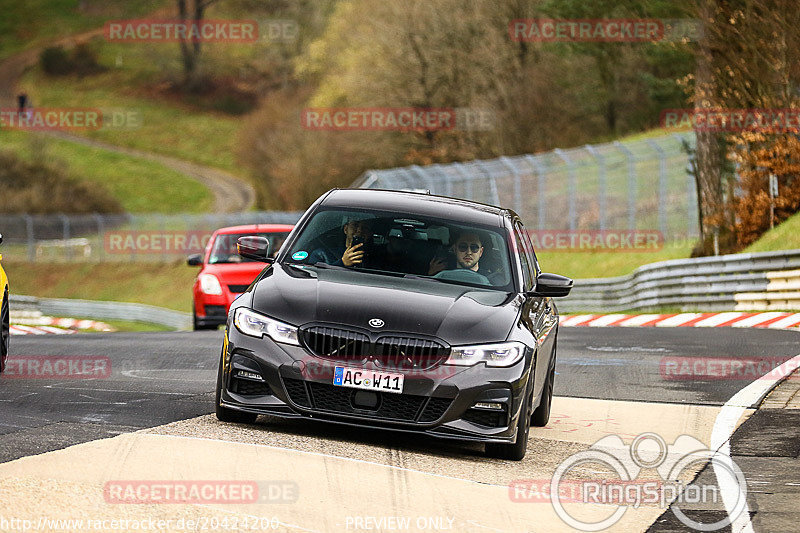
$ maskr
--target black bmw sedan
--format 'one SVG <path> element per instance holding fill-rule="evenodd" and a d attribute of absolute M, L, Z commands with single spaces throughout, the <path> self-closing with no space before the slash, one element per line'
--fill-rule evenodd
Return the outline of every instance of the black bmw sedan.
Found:
<path fill-rule="evenodd" d="M 487 455 L 520 461 L 525 455 L 530 425 L 544 426 L 549 418 L 555 370 L 558 316 L 552 297 L 568 295 L 573 280 L 541 272 L 529 237 L 519 217 L 511 210 L 424 193 L 340 188 L 326 193 L 307 210 L 274 260 L 269 259 L 268 241 L 258 237 L 239 238 L 239 254 L 270 263 L 230 308 L 218 375 L 215 412 L 222 422 L 253 422 L 259 413 L 282 417 L 304 417 L 336 423 L 423 433 L 438 437 L 486 442 Z"/>

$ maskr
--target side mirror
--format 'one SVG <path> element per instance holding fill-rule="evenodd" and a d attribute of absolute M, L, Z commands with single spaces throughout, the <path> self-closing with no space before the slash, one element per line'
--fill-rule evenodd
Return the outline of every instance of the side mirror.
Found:
<path fill-rule="evenodd" d="M 190 266 L 202 266 L 203 263 L 201 254 L 194 254 L 187 257 L 187 264 Z"/>
<path fill-rule="evenodd" d="M 537 277 L 535 290 L 527 292 L 530 296 L 553 297 L 562 297 L 568 295 L 573 285 L 573 280 L 569 278 L 560 275 L 548 273 L 542 273 Z"/>
<path fill-rule="evenodd" d="M 245 236 L 237 239 L 237 250 L 239 255 L 244 258 L 267 263 L 272 262 L 272 259 L 268 257 L 269 249 L 269 242 L 267 238 L 254 236 Z"/>

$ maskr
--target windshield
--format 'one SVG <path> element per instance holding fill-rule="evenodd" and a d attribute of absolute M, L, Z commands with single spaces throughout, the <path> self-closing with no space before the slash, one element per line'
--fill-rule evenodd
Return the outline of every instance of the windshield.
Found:
<path fill-rule="evenodd" d="M 246 233 L 218 234 L 214 240 L 208 262 L 210 264 L 253 262 L 253 260 L 243 258 L 238 254 L 236 245 L 238 238 L 246 236 L 258 236 L 267 238 L 270 244 L 269 251 L 269 257 L 275 257 L 281 246 L 288 235 L 288 232 L 273 232 L 269 233 Z"/>
<path fill-rule="evenodd" d="M 514 291 L 505 229 L 464 224 L 435 218 L 367 210 L 328 209 L 317 211 L 309 221 L 287 255 L 286 262 L 294 264 L 327 264 L 357 271 L 408 277 L 423 277 L 450 283 L 508 291 Z"/>

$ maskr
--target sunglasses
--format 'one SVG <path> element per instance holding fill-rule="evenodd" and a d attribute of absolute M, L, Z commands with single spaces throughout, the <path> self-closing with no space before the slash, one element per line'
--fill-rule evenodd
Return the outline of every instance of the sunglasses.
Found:
<path fill-rule="evenodd" d="M 470 244 L 461 242 L 463 243 L 459 243 L 457 248 L 459 252 L 465 252 L 469 249 L 473 253 L 477 253 L 482 246 L 480 244 L 472 243 Z"/>

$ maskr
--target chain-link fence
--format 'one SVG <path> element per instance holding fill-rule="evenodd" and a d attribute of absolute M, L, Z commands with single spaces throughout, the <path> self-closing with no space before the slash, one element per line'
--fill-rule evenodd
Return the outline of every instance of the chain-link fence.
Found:
<path fill-rule="evenodd" d="M 0 215 L 0 232 L 3 236 L 2 252 L 5 259 L 35 262 L 171 262 L 202 251 L 211 235 L 217 228 L 247 224 L 295 224 L 300 216 L 301 212 L 247 212 L 238 214 L 112 215 Z"/>
<path fill-rule="evenodd" d="M 427 189 L 434 193 L 511 207 L 523 217 L 529 229 L 578 231 L 585 230 L 613 231 L 632 230 L 660 231 L 666 240 L 695 237 L 698 233 L 695 181 L 687 172 L 689 157 L 681 145 L 684 141 L 694 148 L 694 135 L 675 134 L 635 141 L 590 145 L 578 148 L 482 161 L 368 171 L 353 185 L 368 188 L 401 189 Z M 171 262 L 202 250 L 213 231 L 221 227 L 245 224 L 270 223 L 294 224 L 300 218 L 300 212 L 247 212 L 236 214 L 206 215 L 186 214 L 164 215 L 0 215 L 0 232 L 4 238 L 2 251 L 7 259 L 50 262 L 81 261 Z"/>
<path fill-rule="evenodd" d="M 426 189 L 435 194 L 458 197 L 512 208 L 523 218 L 529 229 L 548 230 L 659 230 L 666 240 L 690 238 L 698 235 L 697 195 L 694 177 L 687 173 L 690 158 L 682 146 L 685 141 L 693 150 L 695 143 L 694 134 L 667 135 L 634 141 L 599 144 L 564 150 L 558 149 L 549 152 L 465 163 L 440 164 L 368 171 L 355 184 L 360 187 L 388 189 Z"/>

